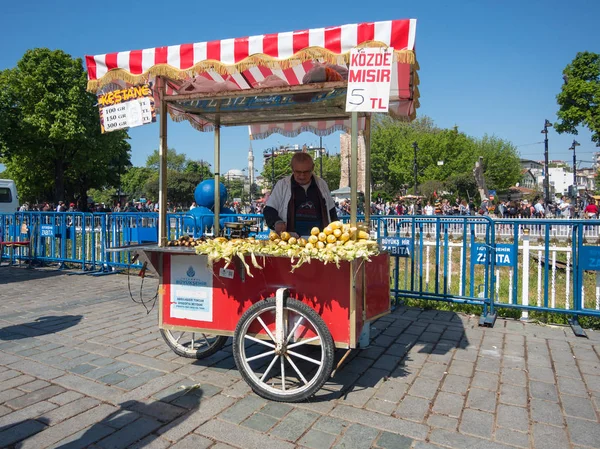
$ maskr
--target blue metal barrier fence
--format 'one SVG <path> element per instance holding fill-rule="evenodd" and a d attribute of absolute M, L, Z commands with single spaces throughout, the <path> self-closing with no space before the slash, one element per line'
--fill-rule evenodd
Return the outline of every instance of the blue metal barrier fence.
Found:
<path fill-rule="evenodd" d="M 395 298 L 416 298 L 482 306 L 484 316 L 491 325 L 498 307 L 519 309 L 525 319 L 530 311 L 549 312 L 600 317 L 600 220 L 564 220 L 554 219 L 504 220 L 478 216 L 372 216 L 371 233 L 391 254 L 391 296 Z M 132 266 L 129 252 L 108 252 L 106 249 L 136 243 L 153 242 L 157 240 L 158 213 L 80 213 L 20 212 L 0 215 L 0 242 L 30 242 L 24 246 L 1 245 L 1 260 L 10 263 L 67 264 L 85 271 L 111 271 Z M 169 238 L 176 239 L 183 235 L 211 235 L 213 216 L 187 213 L 167 214 Z M 244 220 L 251 224 L 254 232 L 266 231 L 262 215 L 231 215 L 221 217 L 222 222 Z"/>

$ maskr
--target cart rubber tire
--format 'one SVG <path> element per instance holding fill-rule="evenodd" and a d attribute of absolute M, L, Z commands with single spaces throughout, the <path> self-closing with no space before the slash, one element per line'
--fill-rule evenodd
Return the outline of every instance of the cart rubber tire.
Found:
<path fill-rule="evenodd" d="M 242 316 L 236 327 L 233 339 L 233 354 L 236 365 L 241 375 L 255 393 L 264 398 L 275 401 L 284 402 L 300 402 L 308 399 L 320 389 L 330 377 L 333 368 L 335 355 L 335 346 L 331 335 L 325 323 L 315 310 L 300 301 L 290 298 L 284 299 L 284 309 L 290 310 L 304 317 L 318 334 L 320 338 L 321 356 L 321 364 L 308 383 L 295 392 L 277 392 L 265 382 L 256 376 L 246 361 L 245 348 L 244 344 L 246 332 L 252 321 L 265 312 L 270 310 L 275 311 L 276 305 L 276 298 L 269 298 L 253 304 Z"/>
<path fill-rule="evenodd" d="M 174 338 L 170 330 L 163 329 L 159 329 L 163 338 L 169 347 L 178 355 L 182 357 L 200 359 L 205 358 L 217 352 L 224 346 L 227 341 L 228 337 L 224 336 L 212 336 L 213 340 L 207 345 L 195 350 L 191 350 L 186 346 L 179 343 L 176 338 Z M 199 332 L 195 333 L 205 335 L 204 333 Z M 185 332 L 189 334 L 193 332 Z"/>

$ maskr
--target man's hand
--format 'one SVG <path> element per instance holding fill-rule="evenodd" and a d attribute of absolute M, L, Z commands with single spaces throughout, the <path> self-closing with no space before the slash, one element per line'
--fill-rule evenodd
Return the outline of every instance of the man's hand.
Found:
<path fill-rule="evenodd" d="M 287 225 L 285 222 L 281 221 L 276 223 L 275 222 L 274 228 L 275 232 L 279 234 L 283 233 L 282 232 L 286 231 L 287 227 Z"/>

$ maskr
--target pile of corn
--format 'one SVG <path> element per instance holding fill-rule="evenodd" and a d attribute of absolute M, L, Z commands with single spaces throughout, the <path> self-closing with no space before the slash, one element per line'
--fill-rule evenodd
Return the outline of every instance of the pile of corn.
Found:
<path fill-rule="evenodd" d="M 249 265 L 246 261 L 247 255 L 253 267 L 260 269 L 264 268 L 258 261 L 258 257 L 265 256 L 277 256 L 291 258 L 292 272 L 297 268 L 305 263 L 310 263 L 313 258 L 326 263 L 334 263 L 339 267 L 339 261 L 351 261 L 357 259 L 369 260 L 370 256 L 379 254 L 379 247 L 376 241 L 369 239 L 369 235 L 362 226 L 355 227 L 335 221 L 322 230 L 316 227 L 312 229 L 309 239 L 293 237 L 289 232 L 276 233 L 272 231 L 268 240 L 257 240 L 253 238 L 241 239 L 228 239 L 221 237 L 196 244 L 195 249 L 197 254 L 208 255 L 209 263 L 225 259 L 227 267 L 236 257 L 241 260 L 246 269 L 248 275 L 252 276 Z"/>

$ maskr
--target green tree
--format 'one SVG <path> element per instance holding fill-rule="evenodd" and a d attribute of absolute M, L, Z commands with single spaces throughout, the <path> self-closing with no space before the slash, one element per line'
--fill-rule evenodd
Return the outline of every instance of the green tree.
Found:
<path fill-rule="evenodd" d="M 264 164 L 263 169 L 260 175 L 266 180 L 266 185 L 272 189 L 273 168 L 274 166 L 275 182 L 282 178 L 291 174 L 291 160 L 294 153 L 283 153 L 285 154 L 275 155 L 274 163 L 270 160 Z M 339 188 L 341 174 L 340 155 L 334 155 L 330 156 L 326 154 L 322 158 L 323 178 L 327 183 L 330 190 L 335 190 Z M 314 170 L 315 175 L 319 175 L 321 171 L 321 161 L 317 157 L 314 161 L 315 165 Z M 253 195 L 253 198 L 257 197 Z"/>
<path fill-rule="evenodd" d="M 440 187 L 439 182 L 444 182 L 444 190 L 464 196 L 468 192 L 472 196 L 474 182 L 473 169 L 478 157 L 484 156 L 484 173 L 489 188 L 504 189 L 512 185 L 519 180 L 520 172 L 519 158 L 513 145 L 499 138 L 485 136 L 481 139 L 476 139 L 459 131 L 457 127 L 450 129 L 438 129 L 427 116 L 410 123 L 400 121 L 390 117 L 377 116 L 371 138 L 371 155 L 372 179 L 375 190 L 386 192 L 389 196 L 394 197 L 405 192 L 407 186 L 414 187 L 414 163 L 415 157 L 413 143 L 417 141 L 417 179 L 420 186 L 427 182 L 426 190 L 429 194 L 432 187 L 438 191 Z"/>
<path fill-rule="evenodd" d="M 114 188 L 104 189 L 97 189 L 91 188 L 93 189 L 89 189 L 87 193 L 90 198 L 92 198 L 95 204 L 103 204 L 108 207 L 111 208 L 115 199 L 116 191 L 118 191 Z"/>
<path fill-rule="evenodd" d="M 390 117 L 376 119 L 371 139 L 371 160 L 373 184 L 379 188 L 383 189 L 393 197 L 401 193 L 406 186 L 414 186 L 414 142 L 418 143 L 417 160 L 417 180 L 420 185 L 427 181 L 444 181 L 454 173 L 466 170 L 474 158 L 474 145 L 472 139 L 467 136 L 456 128 L 445 130 L 435 127 L 429 117 L 423 117 L 410 124 Z"/>
<path fill-rule="evenodd" d="M 251 198 L 254 200 L 255 200 L 261 197 L 261 190 L 257 184 L 255 183 L 253 183 L 250 187 Z"/>
<path fill-rule="evenodd" d="M 420 194 L 424 196 L 428 200 L 434 202 L 436 198 L 435 193 L 439 198 L 441 192 L 445 189 L 445 185 L 443 182 L 435 180 L 426 180 L 420 187 Z"/>
<path fill-rule="evenodd" d="M 130 145 L 125 141 L 128 137 L 125 131 L 101 134 L 95 95 L 86 92 L 87 78 L 80 59 L 74 59 L 63 51 L 38 48 L 26 52 L 15 68 L 0 72 L 0 154 L 9 174 L 17 183 L 22 199 L 31 201 L 51 199 L 55 201 L 79 198 L 86 204 L 87 188 L 96 187 L 100 188 L 115 183 L 114 162 L 125 168 L 129 163 Z"/>
<path fill-rule="evenodd" d="M 167 196 L 168 201 L 175 205 L 179 205 L 186 207 L 190 205 L 194 199 L 194 190 L 201 181 L 201 177 L 199 173 L 189 173 L 174 171 L 168 171 L 167 175 L 168 179 Z M 145 188 L 148 195 L 152 198 L 158 199 L 159 187 L 159 180 L 157 176 L 152 176 L 146 183 Z"/>
<path fill-rule="evenodd" d="M 330 191 L 336 190 L 340 187 L 341 171 L 341 158 L 339 154 L 335 155 L 324 154 L 321 160 L 318 157 L 315 161 L 315 168 L 314 172 L 319 175 L 321 171 L 321 163 L 322 161 L 322 177 L 326 182 Z"/>
<path fill-rule="evenodd" d="M 445 190 L 451 193 L 453 196 L 465 199 L 476 198 L 478 192 L 476 183 L 472 172 L 459 172 L 451 175 L 445 182 Z"/>
<path fill-rule="evenodd" d="M 199 174 L 202 180 L 207 179 L 212 179 L 214 176 L 210 169 L 210 165 L 206 161 L 200 160 L 198 161 L 190 160 L 186 162 L 184 170 L 185 173 L 195 173 Z"/>
<path fill-rule="evenodd" d="M 520 160 L 515 146 L 509 142 L 494 136 L 486 136 L 475 141 L 476 149 L 476 156 L 483 156 L 484 175 L 488 189 L 497 190 L 506 190 L 520 180 L 521 173 Z"/>
<path fill-rule="evenodd" d="M 158 174 L 150 169 L 145 167 L 135 167 L 135 166 L 128 169 L 125 173 L 121 175 L 121 190 L 131 199 L 150 196 L 147 187 L 148 183 L 154 179 L 158 185 Z M 149 198 L 153 200 L 158 200 L 158 196 Z"/>
<path fill-rule="evenodd" d="M 87 191 L 93 187 L 102 190 L 111 190 L 114 194 L 120 183 L 121 173 L 131 166 L 129 158 L 130 145 L 116 132 L 108 133 L 103 137 L 102 142 L 96 141 L 89 143 L 97 149 L 88 154 L 78 153 L 74 155 L 66 171 L 66 188 L 68 192 L 77 192 L 76 197 L 82 198 L 83 204 L 87 204 Z M 104 202 L 108 205 L 112 205 L 112 201 Z"/>
<path fill-rule="evenodd" d="M 265 185 L 272 189 L 273 185 L 273 173 L 275 184 L 280 179 L 292 173 L 290 164 L 293 153 L 276 154 L 273 159 L 269 159 L 264 165 L 261 175 L 266 182 Z"/>
<path fill-rule="evenodd" d="M 600 54 L 588 52 L 579 52 L 571 63 L 567 65 L 563 71 L 563 77 L 565 81 L 556 99 L 560 109 L 557 113 L 559 120 L 555 125 L 557 133 L 565 133 L 578 134 L 577 126 L 585 126 L 592 132 L 592 140 L 600 146 Z"/>
<path fill-rule="evenodd" d="M 178 154 L 176 150 L 168 147 L 167 154 L 167 169 L 171 171 L 179 172 L 183 172 L 188 164 L 188 160 L 185 154 Z M 146 167 L 158 172 L 159 168 L 160 161 L 159 150 L 154 150 L 152 154 L 147 158 L 146 163 Z"/>
<path fill-rule="evenodd" d="M 247 195 L 245 191 L 244 182 L 239 179 L 234 179 L 228 180 L 225 177 L 224 181 L 227 187 L 228 195 L 227 201 L 231 204 L 235 198 L 239 198 L 243 201 L 247 199 Z"/>

